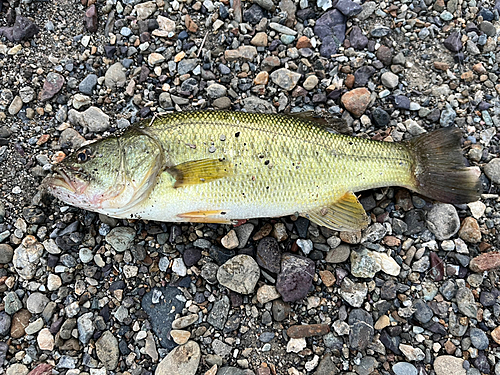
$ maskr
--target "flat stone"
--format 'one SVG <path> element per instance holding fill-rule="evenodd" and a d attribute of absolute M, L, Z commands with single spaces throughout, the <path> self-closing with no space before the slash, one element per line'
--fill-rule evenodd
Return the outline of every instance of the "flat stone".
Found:
<path fill-rule="evenodd" d="M 487 349 L 489 345 L 489 341 L 487 336 L 485 332 L 482 330 L 478 328 L 471 328 L 470 331 L 470 338 L 473 346 L 479 350 L 485 350 Z"/>
<path fill-rule="evenodd" d="M 13 256 L 14 252 L 13 248 L 8 244 L 0 244 L 0 264 L 6 264 L 12 261 Z"/>
<path fill-rule="evenodd" d="M 373 323 L 373 319 L 370 314 L 366 311 L 361 309 L 353 309 L 349 314 L 348 322 L 351 327 L 351 333 L 349 336 L 349 344 L 352 349 L 359 350 L 365 350 L 372 341 L 374 333 Z"/>
<path fill-rule="evenodd" d="M 43 87 L 39 95 L 39 101 L 46 101 L 52 99 L 62 88 L 65 82 L 64 78 L 61 74 L 53 72 L 48 73 L 43 85 Z"/>
<path fill-rule="evenodd" d="M 484 166 L 484 172 L 489 179 L 494 183 L 498 185 L 499 183 L 500 185 L 500 158 L 494 158 L 488 163 Z"/>
<path fill-rule="evenodd" d="M 456 298 L 459 311 L 468 317 L 476 319 L 477 317 L 477 312 L 478 312 L 473 293 L 469 288 L 464 287 L 459 289 L 456 294 Z"/>
<path fill-rule="evenodd" d="M 230 306 L 230 302 L 228 296 L 223 296 L 214 303 L 212 309 L 208 315 L 207 322 L 219 330 L 223 329 L 226 322 L 229 311 Z"/>
<path fill-rule="evenodd" d="M 51 375 L 52 373 L 53 366 L 47 363 L 41 363 L 33 369 L 28 375 Z"/>
<path fill-rule="evenodd" d="M 306 339 L 304 337 L 302 338 L 291 338 L 287 344 L 287 348 L 286 349 L 287 353 L 291 352 L 298 353 L 304 349 L 307 345 Z"/>
<path fill-rule="evenodd" d="M 399 82 L 399 77 L 395 74 L 391 72 L 386 72 L 382 74 L 381 79 L 382 84 L 386 87 L 390 89 L 396 88 L 398 86 Z"/>
<path fill-rule="evenodd" d="M 452 374 L 457 375 L 466 375 L 466 371 L 463 367 L 463 359 L 452 356 L 447 355 L 443 355 L 437 357 L 434 361 L 433 367 L 436 375 L 448 375 Z"/>
<path fill-rule="evenodd" d="M 420 348 L 416 348 L 410 345 L 403 344 L 399 344 L 399 348 L 408 361 L 421 361 L 425 358 L 425 354 L 424 353 Z"/>
<path fill-rule="evenodd" d="M 285 68 L 280 68 L 280 69 L 273 71 L 270 75 L 271 80 L 277 85 L 283 89 L 287 91 L 293 90 L 297 84 L 302 75 L 298 73 L 291 71 Z"/>
<path fill-rule="evenodd" d="M 116 227 L 111 230 L 105 237 L 106 241 L 118 252 L 123 252 L 129 249 L 135 237 L 136 233 L 134 229 L 129 227 Z"/>
<path fill-rule="evenodd" d="M 307 324 L 305 325 L 293 325 L 287 329 L 287 335 L 292 338 L 302 338 L 307 337 L 322 336 L 327 334 L 331 330 L 327 324 Z"/>
<path fill-rule="evenodd" d="M 259 303 L 264 304 L 272 301 L 279 298 L 281 296 L 280 295 L 276 289 L 275 286 L 267 285 L 262 285 L 257 291 L 257 299 Z"/>
<path fill-rule="evenodd" d="M 496 269 L 500 267 L 500 252 L 489 252 L 478 255 L 476 258 L 475 256 L 470 262 L 469 267 L 473 272 L 483 273 L 482 272 Z"/>
<path fill-rule="evenodd" d="M 137 15 L 137 19 L 140 20 L 145 20 L 151 16 L 153 15 L 157 8 L 156 2 L 152 1 L 148 1 L 148 2 L 141 3 L 134 6 L 134 9 Z"/>
<path fill-rule="evenodd" d="M 27 375 L 29 371 L 29 369 L 23 364 L 16 363 L 11 365 L 6 369 L 5 375 Z"/>
<path fill-rule="evenodd" d="M 171 330 L 170 334 L 173 340 L 176 344 L 181 345 L 185 344 L 189 339 L 191 335 L 192 334 L 188 331 L 182 330 Z"/>
<path fill-rule="evenodd" d="M 371 95 L 368 89 L 364 88 L 356 88 L 344 94 L 341 99 L 343 105 L 350 113 L 356 117 L 360 117 L 364 113 L 368 106 L 371 100 Z"/>
<path fill-rule="evenodd" d="M 257 246 L 256 259 L 258 264 L 265 269 L 273 273 L 279 273 L 281 268 L 280 260 L 281 258 L 281 251 L 278 242 L 275 238 L 271 237 L 263 237 L 259 242 Z"/>
<path fill-rule="evenodd" d="M 14 268 L 20 277 L 26 280 L 29 280 L 33 278 L 38 268 L 38 264 L 44 250 L 43 245 L 38 242 L 35 237 L 28 235 L 23 240 L 20 246 L 15 249 L 13 259 Z"/>
<path fill-rule="evenodd" d="M 28 298 L 26 302 L 27 309 L 33 314 L 37 314 L 41 313 L 49 301 L 48 297 L 41 293 L 37 292 L 31 294 Z"/>
<path fill-rule="evenodd" d="M 342 244 L 337 247 L 329 250 L 324 260 L 328 263 L 341 263 L 345 262 L 349 258 L 351 251 L 349 245 Z"/>
<path fill-rule="evenodd" d="M 12 318 L 12 321 L 10 334 L 12 338 L 17 339 L 22 338 L 25 334 L 25 329 L 28 325 L 31 317 L 31 313 L 26 309 L 22 309 L 14 314 Z"/>
<path fill-rule="evenodd" d="M 229 260 L 220 267 L 217 272 L 217 278 L 220 284 L 238 293 L 244 294 L 248 294 L 252 293 L 260 276 L 260 270 L 258 265 L 252 257 L 242 254 L 234 257 Z"/>
<path fill-rule="evenodd" d="M 368 291 L 367 287 L 365 283 L 355 283 L 347 277 L 342 280 L 340 292 L 341 297 L 350 305 L 354 307 L 360 307 L 363 303 Z"/>
<path fill-rule="evenodd" d="M 276 284 L 276 288 L 285 302 L 290 302 L 299 300 L 305 297 L 308 293 L 312 285 L 313 278 L 315 273 L 315 264 L 311 259 L 286 253 L 282 256 L 281 271 L 278 275 Z"/>
<path fill-rule="evenodd" d="M 178 330 L 184 329 L 194 323 L 198 320 L 198 315 L 196 314 L 191 314 L 186 316 L 185 316 L 175 319 L 172 323 L 172 328 Z"/>
<path fill-rule="evenodd" d="M 447 240 L 457 233 L 460 227 L 460 220 L 454 205 L 442 203 L 438 203 L 433 205 L 427 216 L 427 225 L 430 231 L 435 235 L 437 240 Z"/>
<path fill-rule="evenodd" d="M 142 307 L 148 316 L 154 331 L 157 336 L 162 347 L 170 350 L 175 347 L 175 343 L 170 338 L 169 333 L 172 327 L 172 323 L 176 314 L 181 312 L 184 304 L 181 300 L 177 298 L 181 293 L 179 289 L 174 287 L 166 287 L 162 288 L 155 288 L 145 294 L 141 302 Z"/>
<path fill-rule="evenodd" d="M 199 345 L 193 341 L 189 341 L 184 345 L 178 346 L 168 353 L 168 354 L 160 363 L 155 371 L 155 375 L 170 375 L 174 374 L 191 375 L 195 375 L 198 368 L 201 356 Z"/>
<path fill-rule="evenodd" d="M 97 356 L 107 370 L 111 371 L 115 370 L 118 364 L 119 356 L 118 341 L 114 335 L 109 331 L 105 331 L 100 338 L 96 341 L 96 350 Z"/>
<path fill-rule="evenodd" d="M 93 312 L 88 312 L 78 317 L 77 322 L 78 331 L 79 335 L 79 340 L 84 344 L 88 344 L 94 332 L 95 328 L 93 323 L 94 319 Z"/>
<path fill-rule="evenodd" d="M 52 334 L 48 328 L 43 328 L 39 333 L 37 337 L 37 342 L 40 349 L 40 350 L 44 350 L 51 351 L 54 349 L 54 338 Z"/>

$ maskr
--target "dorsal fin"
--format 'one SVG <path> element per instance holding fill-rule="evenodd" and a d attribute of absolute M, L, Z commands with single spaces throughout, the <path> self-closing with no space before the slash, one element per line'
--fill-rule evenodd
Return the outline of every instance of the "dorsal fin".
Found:
<path fill-rule="evenodd" d="M 312 122 L 325 129 L 331 132 L 338 133 L 345 133 L 345 129 L 348 127 L 345 120 L 341 118 L 336 117 L 325 111 L 319 114 L 312 110 L 307 111 L 298 112 L 287 114 L 289 115 L 303 120 Z"/>

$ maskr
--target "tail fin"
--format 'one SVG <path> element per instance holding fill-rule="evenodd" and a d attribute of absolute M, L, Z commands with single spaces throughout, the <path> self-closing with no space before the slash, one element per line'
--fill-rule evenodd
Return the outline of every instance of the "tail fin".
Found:
<path fill-rule="evenodd" d="M 460 143 L 462 131 L 458 128 L 449 127 L 420 135 L 408 142 L 408 147 L 415 157 L 416 163 L 414 173 L 416 184 L 413 189 L 424 196 L 446 203 L 462 204 L 478 200 L 481 193 L 481 184 L 475 168 L 469 168 L 465 166 Z"/>

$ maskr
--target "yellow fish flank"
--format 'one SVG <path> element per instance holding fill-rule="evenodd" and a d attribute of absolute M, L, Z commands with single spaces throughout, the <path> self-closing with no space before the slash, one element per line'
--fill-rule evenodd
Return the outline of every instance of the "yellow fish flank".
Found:
<path fill-rule="evenodd" d="M 353 192 L 385 186 L 402 186 L 437 200 L 453 203 L 464 203 L 477 200 L 480 193 L 480 183 L 475 169 L 465 167 L 460 147 L 461 131 L 456 128 L 446 128 L 419 136 L 408 142 L 397 143 L 381 142 L 330 133 L 328 129 L 303 116 L 255 114 L 240 112 L 199 111 L 170 114 L 137 124 L 118 137 L 109 137 L 82 147 L 54 168 L 54 175 L 45 179 L 43 185 L 55 196 L 67 203 L 118 218 L 138 218 L 161 221 L 230 223 L 235 220 L 262 217 L 275 217 L 297 214 L 307 217 L 313 222 L 338 230 L 354 230 L 366 227 L 369 219 Z"/>

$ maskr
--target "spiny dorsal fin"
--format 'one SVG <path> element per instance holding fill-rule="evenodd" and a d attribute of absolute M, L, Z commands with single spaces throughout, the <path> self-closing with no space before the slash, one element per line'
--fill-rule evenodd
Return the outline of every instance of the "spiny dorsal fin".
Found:
<path fill-rule="evenodd" d="M 364 209 L 352 192 L 346 192 L 339 200 L 327 207 L 321 207 L 306 213 L 302 215 L 308 218 L 313 222 L 319 225 L 324 226 L 337 231 L 355 231 L 366 228 L 368 224 L 368 218 Z"/>
<path fill-rule="evenodd" d="M 225 177 L 230 176 L 233 172 L 232 166 L 228 161 L 216 159 L 203 159 L 199 160 L 190 161 L 168 168 L 167 170 L 176 180 L 174 188 L 182 187 L 188 185 L 200 184 L 210 182 Z"/>
<path fill-rule="evenodd" d="M 319 114 L 312 110 L 308 111 L 290 113 L 289 115 L 303 120 L 312 122 L 332 132 L 341 133 L 345 133 L 345 129 L 348 128 L 345 120 L 341 118 L 334 116 L 327 112 L 323 112 Z"/>

